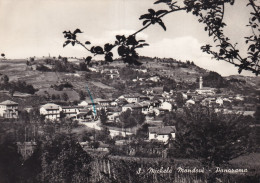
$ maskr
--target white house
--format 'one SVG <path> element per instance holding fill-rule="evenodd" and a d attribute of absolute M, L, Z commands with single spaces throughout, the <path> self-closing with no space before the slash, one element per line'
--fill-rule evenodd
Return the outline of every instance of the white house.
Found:
<path fill-rule="evenodd" d="M 170 111 L 172 110 L 172 104 L 168 102 L 165 102 L 161 103 L 159 108 L 162 109 Z"/>
<path fill-rule="evenodd" d="M 244 97 L 239 95 L 236 95 L 235 98 L 237 100 L 244 101 Z"/>
<path fill-rule="evenodd" d="M 78 104 L 78 106 L 84 107 L 88 107 L 94 105 L 98 105 L 98 102 L 97 101 L 93 99 L 93 102 L 91 99 L 87 99 L 83 101 Z"/>
<path fill-rule="evenodd" d="M 220 97 L 219 96 L 216 100 L 216 104 L 218 104 L 220 106 L 224 105 L 223 104 L 223 99 Z"/>
<path fill-rule="evenodd" d="M 97 72 L 99 71 L 95 68 L 91 67 L 88 68 L 90 71 Z"/>
<path fill-rule="evenodd" d="M 142 106 L 139 104 L 133 103 L 129 103 L 131 104 L 127 104 L 122 107 L 122 112 L 124 112 L 128 110 L 128 109 L 133 110 L 138 110 L 142 111 Z"/>
<path fill-rule="evenodd" d="M 195 103 L 195 101 L 191 99 L 190 99 L 186 101 L 186 105 L 189 106 L 190 105 L 194 105 Z"/>
<path fill-rule="evenodd" d="M 45 119 L 54 120 L 59 120 L 60 118 L 60 112 L 62 109 L 59 105 L 52 103 L 48 103 L 46 104 L 41 106 L 40 109 L 40 114 L 44 115 L 45 117 Z"/>
<path fill-rule="evenodd" d="M 110 122 L 114 122 L 115 120 L 119 118 L 120 112 L 107 112 L 108 121 Z"/>
<path fill-rule="evenodd" d="M 158 76 L 153 76 L 148 79 L 149 80 L 155 82 L 159 82 L 160 81 L 160 77 Z"/>
<path fill-rule="evenodd" d="M 110 105 L 112 101 L 113 100 L 107 99 L 96 98 L 95 101 L 96 102 L 100 105 L 104 107 L 106 107 L 110 106 Z"/>
<path fill-rule="evenodd" d="M 101 74 L 104 74 L 108 76 L 112 79 L 117 78 L 121 77 L 120 76 L 118 69 L 105 69 L 101 71 Z"/>
<path fill-rule="evenodd" d="M 78 120 L 80 122 L 88 122 L 93 120 L 95 116 L 93 114 L 92 110 L 88 109 L 80 109 L 76 116 L 75 115 L 75 120 Z"/>
<path fill-rule="evenodd" d="M 164 142 L 164 143 L 168 141 L 170 137 L 173 139 L 175 139 L 175 137 L 176 130 L 175 126 L 166 126 L 162 127 L 148 127 L 149 133 L 149 140 L 156 140 Z"/>
<path fill-rule="evenodd" d="M 153 108 L 150 103 L 151 102 L 146 101 L 142 101 L 144 102 L 139 103 L 142 107 L 142 111 L 141 112 L 146 115 L 149 113 L 151 113 Z"/>
<path fill-rule="evenodd" d="M 14 102 L 10 100 L 7 100 L 0 103 L 0 116 L 6 118 L 18 118 L 18 103 Z"/>
<path fill-rule="evenodd" d="M 115 101 L 113 101 L 109 104 L 112 106 L 117 106 L 119 104 Z"/>
<path fill-rule="evenodd" d="M 125 100 L 129 103 L 135 103 L 139 102 L 139 96 L 141 95 L 137 94 L 127 94 L 129 95 L 124 95 Z"/>
<path fill-rule="evenodd" d="M 76 116 L 79 112 L 79 108 L 74 106 L 75 107 L 71 106 L 63 106 L 62 105 L 61 110 L 66 116 L 67 117 L 69 118 L 76 117 Z"/>

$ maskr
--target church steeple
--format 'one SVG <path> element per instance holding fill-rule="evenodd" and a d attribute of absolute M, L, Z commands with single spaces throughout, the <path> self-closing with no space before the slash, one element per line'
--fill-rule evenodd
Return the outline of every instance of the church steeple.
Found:
<path fill-rule="evenodd" d="M 202 76 L 200 76 L 199 83 L 199 89 L 202 89 L 203 87 L 203 81 Z"/>

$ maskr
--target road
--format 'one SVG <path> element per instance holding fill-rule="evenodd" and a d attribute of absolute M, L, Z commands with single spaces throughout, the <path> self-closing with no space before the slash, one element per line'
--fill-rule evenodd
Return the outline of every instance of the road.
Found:
<path fill-rule="evenodd" d="M 95 130 L 99 130 L 103 129 L 99 126 L 100 122 L 98 119 L 97 121 L 91 122 L 80 122 L 80 124 L 82 124 L 90 128 L 94 128 Z M 124 137 L 126 136 L 124 135 L 130 135 L 134 134 L 130 132 L 126 132 L 119 130 L 115 130 L 109 129 L 110 133 L 110 135 L 113 139 L 114 136 L 121 135 Z"/>

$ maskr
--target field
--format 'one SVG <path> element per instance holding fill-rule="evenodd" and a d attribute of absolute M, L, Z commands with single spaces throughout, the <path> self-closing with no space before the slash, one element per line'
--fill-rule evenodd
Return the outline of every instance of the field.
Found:
<path fill-rule="evenodd" d="M 92 84 L 100 88 L 105 89 L 114 89 L 114 88 L 106 85 L 100 82 L 91 82 Z"/>

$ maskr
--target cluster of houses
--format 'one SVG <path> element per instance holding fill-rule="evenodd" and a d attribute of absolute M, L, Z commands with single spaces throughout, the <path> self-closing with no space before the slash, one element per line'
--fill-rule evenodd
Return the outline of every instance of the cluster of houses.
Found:
<path fill-rule="evenodd" d="M 40 106 L 39 108 L 40 114 L 44 116 L 46 120 L 58 121 L 62 118 L 68 118 L 82 122 L 90 122 L 98 119 L 101 109 L 105 109 L 108 119 L 108 123 L 112 122 L 116 123 L 120 121 L 119 118 L 120 114 L 128 110 L 134 111 L 138 111 L 145 115 L 148 122 L 154 118 L 154 116 L 162 116 L 166 113 L 177 109 L 177 96 L 176 92 L 171 91 L 166 93 L 161 87 L 155 87 L 144 90 L 144 94 L 134 93 L 126 94 L 121 96 L 116 99 L 105 99 L 97 98 L 93 100 L 91 99 L 82 100 L 78 105 L 68 106 L 64 106 L 53 103 L 48 103 Z M 207 106 L 214 106 L 218 109 L 225 109 L 226 111 L 230 110 L 230 104 L 234 101 L 243 101 L 244 97 L 239 95 L 233 96 L 227 96 L 215 93 L 216 89 L 214 88 L 207 88 L 203 87 L 203 81 L 201 76 L 198 90 L 179 91 L 182 95 L 184 105 L 188 106 L 196 104 L 201 104 Z M 174 138 L 176 129 L 173 127 L 166 127 L 156 126 L 158 127 L 149 128 L 149 140 L 156 139 L 160 141 L 166 142 L 170 137 Z M 0 117 L 5 118 L 18 118 L 18 103 L 8 100 L 0 103 Z M 243 108 L 236 106 L 232 106 L 234 111 L 252 111 L 252 115 L 255 110 L 255 104 L 245 104 Z M 117 73 L 116 70 L 108 73 L 105 69 L 103 72 L 109 74 L 113 74 Z M 114 75 L 110 77 L 118 77 Z M 179 110 L 182 106 L 178 106 Z"/>

